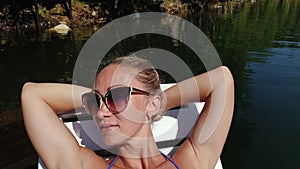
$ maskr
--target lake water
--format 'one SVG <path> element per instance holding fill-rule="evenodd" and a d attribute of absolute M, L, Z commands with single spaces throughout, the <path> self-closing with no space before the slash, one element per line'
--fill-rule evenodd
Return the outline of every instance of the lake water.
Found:
<path fill-rule="evenodd" d="M 274 0 L 272 1 L 260 1 L 253 3 L 239 3 L 235 5 L 228 4 L 226 9 L 217 10 L 182 16 L 200 28 L 209 38 L 217 50 L 224 65 L 230 68 L 235 78 L 236 92 L 235 113 L 231 129 L 221 158 L 224 169 L 266 169 L 299 168 L 298 164 L 300 135 L 299 121 L 300 117 L 300 17 L 300 0 Z M 19 104 L 19 97 L 22 84 L 27 81 L 46 81 L 71 82 L 73 70 L 78 54 L 85 42 L 98 28 L 75 29 L 67 35 L 60 35 L 54 32 L 44 31 L 40 37 L 33 33 L 24 33 L 20 35 L 1 32 L 0 61 L 0 75 L 1 79 L 0 104 L 0 168 L 19 168 L 32 167 L 36 161 L 36 156 L 25 133 L 21 118 Z M 196 66 L 191 57 L 185 56 L 188 63 L 195 74 L 204 71 Z M 125 41 L 122 45 L 126 45 L 130 47 L 130 43 Z M 122 49 L 116 46 L 116 50 L 122 53 Z M 156 40 L 161 37 L 152 37 Z"/>

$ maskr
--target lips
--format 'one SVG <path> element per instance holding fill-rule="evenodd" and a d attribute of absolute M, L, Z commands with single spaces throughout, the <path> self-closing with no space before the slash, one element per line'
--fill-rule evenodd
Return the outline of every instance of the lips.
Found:
<path fill-rule="evenodd" d="M 118 127 L 120 127 L 118 125 L 114 124 L 100 124 L 100 128 L 102 132 L 109 131 Z"/>

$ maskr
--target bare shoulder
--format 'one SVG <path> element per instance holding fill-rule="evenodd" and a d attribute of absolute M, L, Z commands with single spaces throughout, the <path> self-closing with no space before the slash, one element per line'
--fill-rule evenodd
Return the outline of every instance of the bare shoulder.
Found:
<path fill-rule="evenodd" d="M 94 169 L 106 169 L 108 167 L 109 163 L 103 158 L 99 156 L 93 151 L 87 148 L 83 147 L 82 147 L 80 151 L 81 168 L 84 169 L 89 169 L 93 168 Z"/>

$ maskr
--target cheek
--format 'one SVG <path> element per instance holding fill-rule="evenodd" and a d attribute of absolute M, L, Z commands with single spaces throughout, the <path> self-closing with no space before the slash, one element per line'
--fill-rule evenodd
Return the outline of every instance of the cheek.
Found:
<path fill-rule="evenodd" d="M 146 108 L 148 103 L 148 97 L 142 97 L 144 96 L 136 97 L 132 96 L 129 102 L 129 105 L 135 109 L 135 111 L 142 112 L 146 112 Z"/>
<path fill-rule="evenodd" d="M 135 123 L 143 123 L 147 122 L 146 111 L 146 107 L 147 105 L 145 99 L 131 98 L 126 109 L 120 115 L 125 119 L 128 121 Z"/>
<path fill-rule="evenodd" d="M 129 120 L 125 120 L 127 121 L 123 121 L 121 129 L 123 134 L 128 137 L 132 137 L 141 129 L 143 124 L 138 122 L 136 122 Z"/>

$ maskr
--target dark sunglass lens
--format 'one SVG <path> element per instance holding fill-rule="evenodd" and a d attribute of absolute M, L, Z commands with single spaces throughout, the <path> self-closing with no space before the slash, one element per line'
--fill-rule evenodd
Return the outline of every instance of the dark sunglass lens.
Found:
<path fill-rule="evenodd" d="M 99 97 L 96 93 L 91 92 L 86 94 L 83 97 L 83 104 L 86 110 L 90 114 L 96 114 L 98 110 L 101 105 L 101 101 Z"/>
<path fill-rule="evenodd" d="M 128 103 L 130 91 L 130 88 L 128 87 L 121 87 L 119 88 L 115 88 L 108 92 L 107 97 L 107 103 L 110 109 L 115 112 L 122 112 L 126 107 Z"/>

